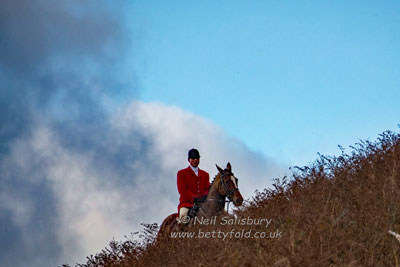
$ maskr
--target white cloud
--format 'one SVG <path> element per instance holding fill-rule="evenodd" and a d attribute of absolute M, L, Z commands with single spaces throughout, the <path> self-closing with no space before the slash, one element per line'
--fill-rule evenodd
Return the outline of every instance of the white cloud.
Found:
<path fill-rule="evenodd" d="M 241 190 L 245 198 L 251 196 L 255 189 L 262 189 L 270 185 L 270 178 L 279 176 L 282 172 L 282 167 L 280 167 L 270 158 L 250 150 L 239 140 L 229 136 L 219 127 L 206 119 L 173 106 L 166 106 L 160 103 L 151 103 L 135 102 L 121 110 L 112 118 L 113 126 L 123 132 L 128 132 L 134 127 L 138 127 L 145 135 L 150 137 L 154 143 L 152 154 L 154 155 L 154 160 L 160 161 L 161 167 L 168 173 L 171 184 L 175 182 L 175 174 L 178 169 L 187 166 L 187 151 L 193 147 L 197 148 L 200 152 L 201 156 L 201 167 L 210 173 L 210 177 L 213 177 L 216 173 L 215 163 L 225 168 L 227 161 L 231 162 L 235 175 L 241 179 L 240 184 Z"/>
<path fill-rule="evenodd" d="M 112 238 L 119 240 L 140 228 L 140 222 L 161 222 L 164 217 L 177 210 L 178 196 L 176 186 L 176 171 L 187 166 L 187 151 L 193 147 L 198 148 L 202 156 L 200 167 L 210 173 L 211 180 L 216 173 L 215 163 L 223 167 L 230 161 L 235 174 L 240 180 L 239 186 L 245 199 L 251 197 L 255 189 L 262 189 L 270 185 L 271 178 L 278 176 L 283 170 L 271 160 L 248 149 L 240 140 L 229 137 L 222 129 L 206 119 L 178 108 L 156 103 L 134 102 L 116 111 L 110 117 L 105 136 L 101 143 L 105 148 L 104 153 L 115 158 L 124 147 L 129 146 L 136 155 L 126 167 L 131 175 L 120 179 L 118 169 L 113 163 L 98 162 L 94 151 L 68 147 L 50 124 L 38 122 L 30 138 L 15 142 L 8 164 L 17 166 L 21 173 L 34 173 L 25 179 L 45 181 L 51 189 L 56 209 L 53 214 L 57 217 L 56 234 L 62 252 L 59 264 L 81 262 L 90 254 L 95 254 L 105 247 Z M 14 205 L 14 217 L 17 222 L 25 223 L 29 218 L 29 212 L 16 201 Z M 40 207 L 27 207 L 32 211 L 40 212 Z M 143 137 L 147 144 L 143 147 Z M 26 178 L 19 176 L 22 181 Z"/>

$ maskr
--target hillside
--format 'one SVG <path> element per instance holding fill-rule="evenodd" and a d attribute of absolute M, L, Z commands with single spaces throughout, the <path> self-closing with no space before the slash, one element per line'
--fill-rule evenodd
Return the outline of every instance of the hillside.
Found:
<path fill-rule="evenodd" d="M 342 148 L 342 154 L 337 157 L 321 156 L 309 166 L 301 168 L 294 167 L 292 176 L 276 180 L 273 188 L 256 193 L 252 200 L 236 212 L 236 219 L 223 215 L 208 222 L 199 222 L 187 231 L 193 233 L 194 237 L 184 236 L 153 243 L 152 238 L 157 231 L 157 225 L 145 225 L 140 241 L 111 242 L 110 247 L 95 256 L 89 257 L 87 262 L 76 266 L 274 266 L 400 266 L 400 243 L 388 231 L 400 232 L 400 135 L 390 132 L 383 132 L 376 142 L 362 141 L 351 147 L 352 153 L 346 154 Z"/>

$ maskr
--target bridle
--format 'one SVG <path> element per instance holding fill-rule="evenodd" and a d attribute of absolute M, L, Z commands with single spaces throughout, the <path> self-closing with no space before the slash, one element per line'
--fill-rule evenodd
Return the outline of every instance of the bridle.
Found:
<path fill-rule="evenodd" d="M 221 174 L 220 178 L 220 182 L 222 185 L 226 193 L 226 196 L 229 200 L 229 202 L 232 202 L 232 197 L 234 193 L 234 192 L 239 191 L 238 186 L 238 179 L 232 174 L 234 173 L 228 173 L 224 174 Z M 228 176 L 233 176 L 235 178 L 236 186 L 237 187 L 232 190 L 228 190 L 228 186 L 224 179 L 224 178 Z"/>
<path fill-rule="evenodd" d="M 213 199 L 199 200 L 199 202 L 214 201 L 221 203 L 227 203 L 227 210 L 229 213 L 229 206 L 230 202 L 233 202 L 233 194 L 237 191 L 239 191 L 238 186 L 238 179 L 233 175 L 234 174 L 230 172 L 224 174 L 220 173 L 220 184 L 222 184 L 226 194 L 224 197 L 224 199 Z M 225 183 L 224 177 L 225 178 L 228 176 L 233 176 L 235 179 L 235 185 L 236 187 L 232 190 L 228 190 L 228 186 L 226 181 Z M 228 200 L 224 200 L 227 196 Z M 215 180 L 217 176 L 213 179 Z"/>

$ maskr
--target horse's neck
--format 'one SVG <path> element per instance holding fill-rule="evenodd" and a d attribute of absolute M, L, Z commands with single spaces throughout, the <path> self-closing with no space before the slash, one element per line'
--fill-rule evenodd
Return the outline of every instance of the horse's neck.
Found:
<path fill-rule="evenodd" d="M 201 205 L 200 214 L 200 215 L 207 216 L 211 216 L 223 210 L 224 210 L 225 202 L 225 196 L 220 195 L 218 189 L 220 181 L 220 174 L 218 174 L 213 183 L 211 187 L 207 196 L 206 202 Z"/>

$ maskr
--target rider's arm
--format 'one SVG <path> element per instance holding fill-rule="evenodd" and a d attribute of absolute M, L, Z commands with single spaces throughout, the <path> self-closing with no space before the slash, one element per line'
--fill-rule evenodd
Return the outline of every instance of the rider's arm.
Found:
<path fill-rule="evenodd" d="M 203 194 L 203 195 L 207 195 L 210 188 L 209 174 L 207 173 L 206 173 L 205 188 Z"/>
<path fill-rule="evenodd" d="M 196 197 L 196 195 L 189 190 L 188 191 L 188 187 L 186 184 L 184 173 L 180 171 L 177 175 L 177 185 L 179 194 L 181 195 L 182 201 L 194 202 L 194 197 Z"/>

